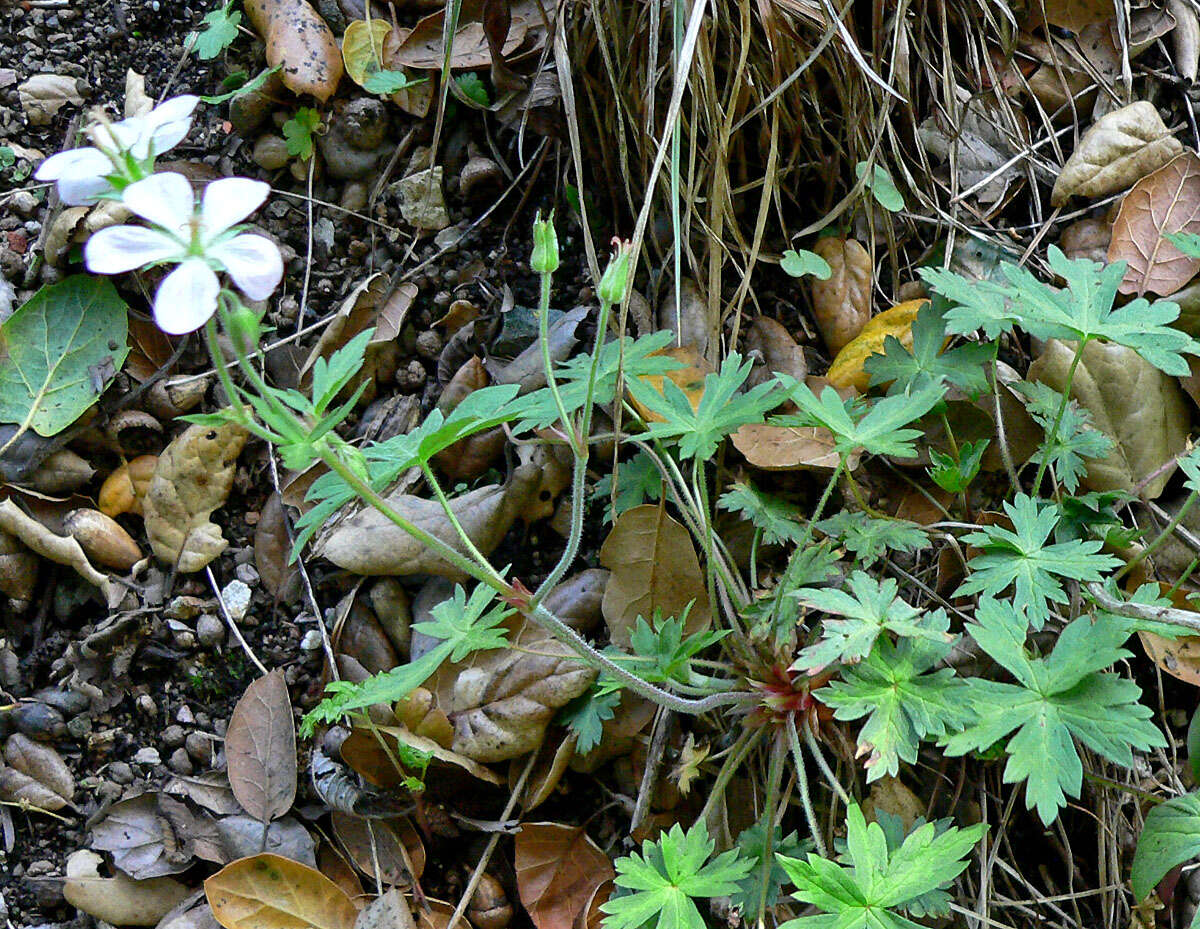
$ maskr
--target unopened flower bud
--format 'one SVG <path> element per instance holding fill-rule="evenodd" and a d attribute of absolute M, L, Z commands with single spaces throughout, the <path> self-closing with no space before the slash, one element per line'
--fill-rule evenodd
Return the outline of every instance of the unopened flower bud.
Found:
<path fill-rule="evenodd" d="M 554 273 L 559 266 L 559 253 L 556 232 L 553 225 L 553 213 L 548 220 L 541 220 L 540 212 L 535 219 L 533 233 L 534 245 L 531 257 L 531 267 L 534 272 L 540 274 Z"/>
<path fill-rule="evenodd" d="M 603 273 L 597 289 L 598 299 L 609 304 L 618 304 L 624 299 L 626 291 L 631 260 L 632 246 L 629 241 L 614 239 L 615 247 L 608 266 Z"/>

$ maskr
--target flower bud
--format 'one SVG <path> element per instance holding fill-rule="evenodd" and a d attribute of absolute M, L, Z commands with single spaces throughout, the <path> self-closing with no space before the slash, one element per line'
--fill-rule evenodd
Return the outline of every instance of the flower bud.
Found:
<path fill-rule="evenodd" d="M 553 214 L 546 220 L 541 220 L 540 212 L 535 219 L 533 231 L 534 245 L 531 257 L 531 267 L 534 272 L 540 274 L 553 273 L 559 266 L 559 253 L 556 232 L 553 225 Z"/>
<path fill-rule="evenodd" d="M 237 307 L 231 311 L 226 319 L 228 334 L 243 351 L 249 353 L 257 348 L 261 334 L 261 323 L 258 313 L 240 303 Z"/>
<path fill-rule="evenodd" d="M 623 301 L 626 291 L 631 260 L 632 246 L 628 240 L 613 239 L 615 247 L 609 264 L 602 275 L 597 291 L 600 300 L 609 304 L 617 304 Z"/>

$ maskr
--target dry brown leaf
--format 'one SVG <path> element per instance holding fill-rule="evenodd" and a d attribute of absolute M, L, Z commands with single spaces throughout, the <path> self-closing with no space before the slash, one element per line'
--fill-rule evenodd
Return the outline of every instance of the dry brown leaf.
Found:
<path fill-rule="evenodd" d="M 123 371 L 129 374 L 141 383 L 157 373 L 170 358 L 173 352 L 173 347 L 168 336 L 152 322 L 131 312 L 128 317 L 128 329 L 130 348 Z"/>
<path fill-rule="evenodd" d="M 110 852 L 116 867 L 134 879 L 154 878 L 182 872 L 192 865 L 197 853 L 196 838 L 203 838 L 204 827 L 183 803 L 165 794 L 146 793 L 114 803 L 91 829 L 91 847 L 97 850 Z M 206 827 L 213 829 L 210 819 Z"/>
<path fill-rule="evenodd" d="M 176 565 L 180 572 L 189 573 L 201 570 L 228 547 L 219 527 L 210 521 L 211 512 L 224 504 L 232 487 L 236 460 L 248 437 L 247 431 L 232 423 L 217 427 L 191 425 L 170 443 L 159 458 L 143 503 L 146 532 L 154 553 L 163 564 Z"/>
<path fill-rule="evenodd" d="M 37 468 L 27 481 L 27 486 L 36 491 L 47 494 L 56 494 L 67 493 L 79 490 L 90 481 L 96 472 L 86 460 L 68 449 L 62 449 L 49 455 Z"/>
<path fill-rule="evenodd" d="M 36 587 L 39 561 L 36 555 L 13 535 L 6 531 L 0 531 L 0 592 L 14 601 L 13 606 L 17 609 L 24 609 L 29 605 Z"/>
<path fill-rule="evenodd" d="M 408 887 L 412 884 L 406 859 L 410 861 L 419 881 L 425 869 L 426 853 L 420 835 L 407 818 L 396 820 L 368 819 L 335 810 L 331 817 L 333 830 L 343 850 L 360 872 L 374 881 L 377 872 L 384 885 Z"/>
<path fill-rule="evenodd" d="M 101 877 L 98 869 L 104 862 L 101 856 L 87 849 L 82 849 L 71 854 L 66 863 L 66 878 L 62 891 L 67 902 L 93 917 L 116 926 L 154 926 L 192 892 L 188 886 L 170 877 L 159 877 L 137 882 L 120 873 L 112 877 Z M 265 924 L 254 929 L 272 929 Z"/>
<path fill-rule="evenodd" d="M 265 42 L 268 66 L 281 68 L 280 76 L 284 85 L 296 95 L 310 94 L 321 102 L 327 101 L 334 93 L 343 73 L 342 57 L 336 39 L 322 17 L 304 0 L 246 0 L 244 6 L 248 19 Z"/>
<path fill-rule="evenodd" d="M 1108 261 L 1108 251 L 1112 238 L 1112 226 L 1102 219 L 1083 219 L 1072 224 L 1063 230 L 1059 244 L 1060 248 L 1067 257 L 1073 259 L 1083 258 L 1104 263 Z"/>
<path fill-rule="evenodd" d="M 336 848 L 328 842 L 322 842 L 317 851 L 318 870 L 340 887 L 358 904 L 364 892 L 360 878 L 352 866 Z"/>
<path fill-rule="evenodd" d="M 359 914 L 354 929 L 416 929 L 411 910 L 403 895 L 394 888 L 382 894 L 366 906 Z"/>
<path fill-rule="evenodd" d="M 51 123 L 55 115 L 65 104 L 80 105 L 84 102 L 79 92 L 79 83 L 76 78 L 50 73 L 34 74 L 17 87 L 19 101 L 31 126 L 45 126 Z"/>
<path fill-rule="evenodd" d="M 839 456 L 834 450 L 835 438 L 830 431 L 822 427 L 789 427 L 775 426 L 764 423 L 750 423 L 740 427 L 732 436 L 733 445 L 746 457 L 749 464 L 762 470 L 777 471 L 808 469 L 832 470 L 838 464 Z M 858 467 L 859 453 L 854 451 L 848 458 L 847 467 L 852 470 Z"/>
<path fill-rule="evenodd" d="M 77 508 L 67 513 L 63 519 L 63 528 L 66 533 L 77 540 L 92 562 L 105 567 L 128 572 L 143 556 L 135 541 L 122 526 L 109 516 L 97 510 L 88 508 Z"/>
<path fill-rule="evenodd" d="M 1107 23 L 1113 16 L 1113 7 L 1109 0 L 1042 0 L 1030 6 L 1034 17 L 1040 21 L 1044 13 L 1046 23 L 1076 32 L 1089 25 L 1097 23 Z"/>
<path fill-rule="evenodd" d="M 1139 638 L 1147 655 L 1163 671 L 1194 686 L 1200 686 L 1200 636 L 1190 635 L 1172 639 L 1149 632 L 1139 631 Z M 1167 584 L 1158 581 L 1161 596 L 1168 598 L 1175 609 L 1196 612 L 1196 604 L 1188 598 L 1188 591 L 1180 588 L 1173 589 Z M 1188 551 L 1189 560 L 1192 553 Z"/>
<path fill-rule="evenodd" d="M 1167 9 L 1176 22 L 1176 26 L 1171 35 L 1172 54 L 1171 59 L 1174 72 L 1186 82 L 1195 82 L 1200 70 L 1200 19 L 1194 7 L 1186 0 L 1168 0 Z"/>
<path fill-rule="evenodd" d="M 444 560 L 376 510 L 368 509 L 348 518 L 314 551 L 345 570 L 366 575 L 390 575 L 431 574 L 459 581 L 467 580 L 465 573 Z M 528 507 L 540 488 L 542 467 L 534 462 L 516 467 L 507 485 L 488 485 L 452 499 L 451 506 L 463 529 L 484 556 L 494 550 L 513 523 Z M 404 493 L 394 493 L 386 498 L 389 504 L 407 519 L 459 551 L 466 552 L 439 502 Z"/>
<path fill-rule="evenodd" d="M 506 443 L 506 434 L 500 426 L 460 440 L 436 455 L 433 460 L 452 483 L 469 482 L 483 475 L 501 455 Z M 487 386 L 490 379 L 481 358 L 473 355 L 453 376 L 443 389 L 436 407 L 443 415 L 447 415 L 474 391 Z"/>
<path fill-rule="evenodd" d="M 36 808 L 48 811 L 56 811 L 70 805 L 75 789 L 75 781 L 69 768 L 54 748 L 34 741 L 20 733 L 15 733 L 8 738 L 4 748 L 4 759 L 8 766 L 0 766 L 0 799 L 15 803 L 27 803 Z"/>
<path fill-rule="evenodd" d="M 762 364 L 756 364 L 751 374 L 748 386 L 752 386 L 770 379 L 773 374 L 780 373 L 794 377 L 798 382 L 803 382 L 809 370 L 803 351 L 783 325 L 770 317 L 760 316 L 753 319 L 747 328 L 744 347 L 746 356 L 761 358 Z"/>
<path fill-rule="evenodd" d="M 811 282 L 813 315 L 830 354 L 835 355 L 860 332 L 871 316 L 871 302 L 873 270 L 869 253 L 857 240 L 838 237 L 823 237 L 814 244 L 813 250 L 827 262 L 832 270 L 831 276 L 824 281 L 814 278 Z"/>
<path fill-rule="evenodd" d="M 91 564 L 77 541 L 73 538 L 56 535 L 38 521 L 29 516 L 11 499 L 0 500 L 0 530 L 13 536 L 34 552 L 56 563 L 71 567 L 83 578 L 101 590 L 110 602 L 118 603 L 123 594 L 123 589 L 104 574 L 96 570 Z"/>
<path fill-rule="evenodd" d="M 276 670 L 250 684 L 231 715 L 225 741 L 230 786 L 238 800 L 248 813 L 264 823 L 288 813 L 295 800 L 297 787 L 296 741 L 290 697 L 282 670 Z"/>
<path fill-rule="evenodd" d="M 339 887 L 315 869 L 277 855 L 260 854 L 233 862 L 204 882 L 204 889 L 217 921 L 228 929 L 353 929 L 358 911 L 350 897 Z"/>
<path fill-rule="evenodd" d="M 464 782 L 463 771 L 471 778 L 495 785 L 501 784 L 502 780 L 496 773 L 471 759 L 458 754 L 431 738 L 416 734 L 402 727 L 377 726 L 373 731 L 359 728 L 353 730 L 342 746 L 341 753 L 344 760 L 369 783 L 375 786 L 387 788 L 398 787 L 402 782 L 402 775 L 394 768 L 395 746 L 391 746 L 385 751 L 373 733 L 378 732 L 385 742 L 401 740 L 411 747 L 434 755 L 429 767 L 430 775 L 426 780 L 428 790 L 435 793 L 443 787 L 443 781 Z"/>
<path fill-rule="evenodd" d="M 600 563 L 613 572 L 606 586 L 602 607 L 613 644 L 627 648 L 639 615 L 651 624 L 656 610 L 660 611 L 663 619 L 681 616 L 688 604 L 692 603 L 685 627 L 690 634 L 707 628 L 711 622 L 710 606 L 703 572 L 687 529 L 669 516 L 661 505 L 641 505 L 621 514 L 600 549 Z"/>
<path fill-rule="evenodd" d="M 289 562 L 291 546 L 285 522 L 287 517 L 279 494 L 273 491 L 261 508 L 254 534 L 254 563 L 265 588 L 277 601 L 291 601 L 299 593 L 300 587 L 299 567 Z"/>
<path fill-rule="evenodd" d="M 571 929 L 578 915 L 583 912 L 598 887 L 606 881 L 615 878 L 615 871 L 608 857 L 590 839 L 583 828 L 544 822 L 523 824 L 515 839 L 515 868 L 520 899 L 537 929 Z"/>
<path fill-rule="evenodd" d="M 429 71 L 440 70 L 443 63 L 443 30 L 445 11 L 440 9 L 418 21 L 411 31 L 393 30 L 384 43 L 383 60 L 389 69 L 406 67 Z M 483 21 L 483 0 L 465 0 L 461 7 L 451 49 L 450 66 L 455 70 L 487 68 L 493 60 Z M 503 56 L 509 60 L 518 50 L 524 55 L 538 50 L 545 41 L 545 32 L 537 5 L 529 0 L 517 0 L 509 6 L 510 22 L 507 36 L 502 47 Z"/>
<path fill-rule="evenodd" d="M 1062 206 L 1073 196 L 1099 198 L 1126 188 L 1167 163 L 1183 150 L 1182 144 L 1171 135 L 1154 105 L 1145 101 L 1138 102 L 1106 114 L 1085 132 L 1057 178 L 1051 196 L 1051 205 Z"/>
<path fill-rule="evenodd" d="M 1186 255 L 1166 238 L 1169 233 L 1200 233 L 1200 158 L 1191 152 L 1185 152 L 1163 167 L 1141 179 L 1125 197 L 1112 228 L 1112 238 L 1108 251 L 1108 262 L 1126 261 L 1128 265 L 1119 289 L 1122 293 L 1142 295 L 1148 291 L 1165 297 L 1178 290 L 1200 270 L 1200 260 Z"/>
<path fill-rule="evenodd" d="M 1178 381 L 1153 367 L 1134 350 L 1114 343 L 1091 341 L 1085 347 L 1071 384 L 1071 397 L 1092 413 L 1094 426 L 1114 440 L 1114 448 L 1105 460 L 1088 459 L 1083 485 L 1092 491 L 1118 490 L 1131 491 L 1185 449 L 1191 419 Z M 1052 339 L 1046 342 L 1042 355 L 1030 365 L 1028 379 L 1041 381 L 1062 392 L 1075 354 L 1075 344 Z M 1154 499 L 1162 493 L 1175 468 L 1169 466 L 1139 491 L 1143 499 Z"/>
<path fill-rule="evenodd" d="M 365 353 L 364 364 L 339 395 L 339 399 L 345 400 L 366 380 L 368 384 L 359 401 L 364 405 L 375 398 L 377 383 L 389 381 L 394 375 L 399 355 L 396 341 L 410 308 L 418 293 L 416 285 L 405 282 L 392 289 L 388 275 L 377 272 L 361 283 L 346 297 L 301 368 L 300 387 L 307 390 L 311 384 L 313 366 L 319 358 L 327 359 L 337 350 L 368 328 L 374 329 Z"/>

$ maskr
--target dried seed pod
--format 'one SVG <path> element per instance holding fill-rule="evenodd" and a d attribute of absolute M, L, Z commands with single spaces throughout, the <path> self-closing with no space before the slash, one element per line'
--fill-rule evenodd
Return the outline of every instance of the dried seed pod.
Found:
<path fill-rule="evenodd" d="M 42 493 L 55 494 L 75 491 L 87 484 L 96 472 L 87 461 L 77 454 L 67 449 L 62 449 L 48 456 L 30 477 L 27 483 L 31 488 Z"/>
<path fill-rule="evenodd" d="M 199 404 L 206 394 L 209 384 L 208 377 L 196 378 L 188 376 L 164 379 L 153 384 L 146 394 L 145 403 L 148 410 L 160 419 L 172 419 L 192 409 Z"/>
<path fill-rule="evenodd" d="M 502 885 L 495 877 L 485 871 L 467 909 L 468 920 L 478 929 L 506 929 L 510 924 L 513 914 L 513 910 Z"/>
<path fill-rule="evenodd" d="M 64 518 L 63 525 L 67 533 L 77 540 L 89 558 L 97 564 L 123 571 L 128 570 L 142 558 L 142 554 L 133 538 L 113 519 L 98 510 L 82 508 L 70 511 Z"/>
<path fill-rule="evenodd" d="M 137 515 L 142 515 L 142 504 L 154 473 L 158 458 L 153 455 L 142 455 L 116 469 L 105 481 L 101 487 L 98 497 L 98 509 L 112 518 L 129 511 Z"/>

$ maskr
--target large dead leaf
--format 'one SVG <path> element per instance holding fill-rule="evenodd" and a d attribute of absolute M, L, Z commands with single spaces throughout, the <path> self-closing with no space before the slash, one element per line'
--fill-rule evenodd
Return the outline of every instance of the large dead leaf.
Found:
<path fill-rule="evenodd" d="M 989 105 L 978 98 L 973 98 L 967 104 L 959 119 L 953 124 L 939 111 L 924 120 L 918 130 L 918 138 L 924 148 L 938 160 L 955 166 L 957 190 L 973 191 L 972 196 L 984 205 L 995 205 L 1004 198 L 1010 185 L 1024 178 L 1024 167 L 1021 160 L 1013 156 L 1028 142 L 1021 138 L 1028 135 L 1028 128 L 1023 120 L 1006 133 L 999 128 L 1005 124 L 994 105 Z"/>
<path fill-rule="evenodd" d="M 282 671 L 276 670 L 250 684 L 231 715 L 225 741 L 230 786 L 238 800 L 248 813 L 263 822 L 268 822 L 288 812 L 295 800 L 297 787 L 296 743 L 290 696 Z"/>
<path fill-rule="evenodd" d="M 764 423 L 750 423 L 740 427 L 732 436 L 733 445 L 746 457 L 749 464 L 762 470 L 777 471 L 808 469 L 820 469 L 832 471 L 838 464 L 839 456 L 834 450 L 835 438 L 830 431 L 822 427 L 789 427 L 775 426 Z M 847 467 L 852 470 L 858 467 L 859 454 L 855 452 L 848 457 Z"/>
<path fill-rule="evenodd" d="M 1125 189 L 1149 173 L 1163 166 L 1183 150 L 1182 144 L 1171 135 L 1154 105 L 1145 101 L 1139 101 L 1105 115 L 1085 132 L 1057 178 L 1051 196 L 1052 206 L 1064 205 L 1072 196 L 1098 198 Z"/>
<path fill-rule="evenodd" d="M 836 354 L 859 333 L 870 318 L 873 270 L 869 253 L 857 240 L 837 237 L 827 237 L 816 240 L 813 250 L 827 262 L 833 272 L 827 280 L 812 279 L 810 284 L 812 293 L 813 315 L 830 354 Z"/>
<path fill-rule="evenodd" d="M 105 862 L 101 856 L 89 850 L 82 849 L 71 854 L 66 863 L 66 878 L 62 891 L 67 902 L 88 914 L 115 926 L 154 926 L 192 892 L 188 886 L 170 877 L 159 877 L 137 882 L 119 873 L 112 877 L 102 877 L 98 869 Z M 254 929 L 272 929 L 266 923 Z"/>
<path fill-rule="evenodd" d="M 353 929 L 358 911 L 350 897 L 339 887 L 315 869 L 276 855 L 261 854 L 233 862 L 204 882 L 204 889 L 216 920 L 227 929 Z"/>
<path fill-rule="evenodd" d="M 1093 341 L 1086 345 L 1072 382 L 1071 397 L 1091 412 L 1094 426 L 1116 441 L 1113 450 L 1105 460 L 1088 459 L 1083 485 L 1092 490 L 1132 490 L 1184 449 L 1190 426 L 1187 404 L 1175 378 L 1167 376 L 1142 359 L 1134 350 L 1112 343 Z M 1048 339 L 1042 355 L 1031 364 L 1028 377 L 1063 391 L 1075 350 L 1075 344 Z M 1140 492 L 1145 499 L 1158 498 L 1175 469 L 1170 466 L 1146 485 Z"/>
<path fill-rule="evenodd" d="M 589 838 L 583 828 L 550 823 L 525 823 L 515 838 L 515 869 L 520 899 L 537 929 L 571 929 L 599 886 L 616 875 L 609 859 Z"/>
<path fill-rule="evenodd" d="M 373 508 L 344 520 L 316 552 L 346 570 L 367 575 L 433 574 L 459 581 L 467 579 L 465 575 Z M 493 551 L 515 521 L 530 505 L 540 488 L 542 467 L 536 462 L 516 467 L 506 485 L 488 485 L 451 499 L 451 506 L 462 528 L 478 549 L 486 555 Z M 439 502 L 404 493 L 394 493 L 387 498 L 389 504 L 407 519 L 459 551 L 466 552 Z"/>
<path fill-rule="evenodd" d="M 299 95 L 310 94 L 323 103 L 333 95 L 343 73 L 342 57 L 336 39 L 324 20 L 306 0 L 246 0 L 244 8 L 251 23 L 265 42 L 267 62 L 270 66 L 282 68 L 280 76 L 286 88 Z"/>
<path fill-rule="evenodd" d="M 1141 179 L 1125 197 L 1113 226 L 1107 261 L 1127 261 L 1127 268 L 1119 289 L 1123 293 L 1142 295 L 1149 291 L 1166 297 L 1178 290 L 1200 270 L 1200 260 L 1184 254 L 1166 238 L 1167 234 L 1200 232 L 1200 158 L 1191 152 L 1185 152 L 1163 167 Z"/>
<path fill-rule="evenodd" d="M 99 822 L 92 827 L 91 844 L 93 848 L 112 854 L 114 865 L 132 878 L 143 879 L 164 876 L 181 872 L 191 866 L 197 854 L 197 838 L 204 840 L 211 831 L 211 821 L 207 825 L 199 822 L 183 803 L 165 794 L 146 793 L 114 804 Z"/>
<path fill-rule="evenodd" d="M 35 808 L 47 811 L 56 811 L 70 805 L 75 789 L 75 781 L 69 768 L 54 748 L 34 741 L 20 733 L 15 733 L 8 738 L 4 748 L 4 760 L 7 766 L 0 766 L 0 799 L 12 803 L 27 803 Z"/>
<path fill-rule="evenodd" d="M 374 880 L 376 873 L 385 885 L 409 887 L 412 883 L 408 865 L 410 861 L 418 882 L 424 872 L 426 857 L 424 845 L 419 834 L 407 818 L 395 820 L 367 819 L 334 810 L 331 820 L 334 833 L 346 854 L 361 873 Z"/>
<path fill-rule="evenodd" d="M 663 618 L 681 616 L 688 604 L 692 603 L 685 628 L 689 633 L 707 629 L 712 619 L 703 572 L 687 529 L 668 515 L 660 505 L 643 505 L 621 513 L 601 548 L 600 563 L 612 572 L 605 589 L 602 607 L 613 643 L 626 648 L 639 615 L 650 623 L 657 609 Z"/>
<path fill-rule="evenodd" d="M 223 854 L 221 864 L 261 853 L 270 853 L 310 866 L 316 866 L 316 844 L 307 829 L 292 816 L 285 816 L 275 820 L 264 828 L 264 822 L 247 815 L 235 815 L 222 818 L 216 824 L 216 832 Z"/>
<path fill-rule="evenodd" d="M 443 34 L 445 11 L 440 9 L 418 21 L 411 31 L 393 30 L 384 42 L 383 60 L 389 69 L 407 67 L 422 70 L 440 70 L 443 64 L 444 51 Z M 484 5 L 482 0 L 465 0 L 461 6 L 451 48 L 450 65 L 453 70 L 487 68 L 493 60 L 483 19 Z M 546 40 L 542 15 L 535 0 L 517 0 L 509 5 L 509 28 L 502 46 L 503 57 L 509 58 L 519 50 L 523 55 L 538 50 Z"/>
<path fill-rule="evenodd" d="M 394 888 L 382 894 L 365 907 L 359 914 L 354 929 L 416 929 L 411 910 L 403 895 Z"/>
<path fill-rule="evenodd" d="M 1042 0 L 1031 5 L 1031 11 L 1034 17 L 1040 20 L 1043 14 L 1047 23 L 1075 32 L 1095 23 L 1105 23 L 1113 17 L 1113 7 L 1110 0 Z"/>
<path fill-rule="evenodd" d="M 160 561 L 186 574 L 201 570 L 228 547 L 220 528 L 210 520 L 211 512 L 224 504 L 232 487 L 236 461 L 249 435 L 239 426 L 227 424 L 219 427 L 192 425 L 170 443 L 159 458 L 143 504 L 146 531 L 154 553 Z"/>
<path fill-rule="evenodd" d="M 44 126 L 49 125 L 59 110 L 66 104 L 81 105 L 84 98 L 80 95 L 78 79 L 56 74 L 45 73 L 33 75 L 17 88 L 21 106 L 32 126 Z"/>

